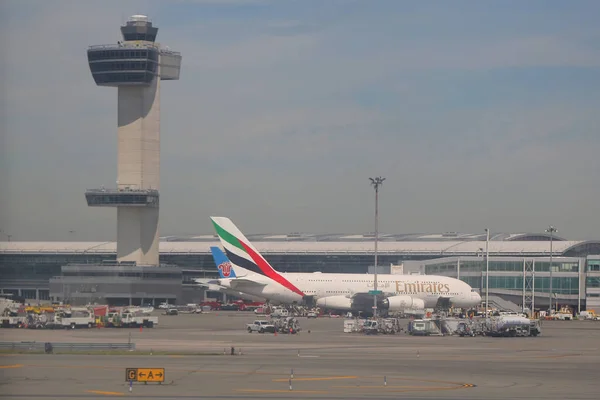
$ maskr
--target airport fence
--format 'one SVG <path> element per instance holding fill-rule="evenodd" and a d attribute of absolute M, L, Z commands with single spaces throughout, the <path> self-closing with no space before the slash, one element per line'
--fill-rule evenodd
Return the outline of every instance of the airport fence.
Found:
<path fill-rule="evenodd" d="M 9 350 L 32 351 L 40 350 L 44 351 L 48 351 L 48 344 L 50 344 L 52 350 L 81 351 L 93 351 L 128 350 L 132 351 L 135 350 L 135 343 L 85 343 L 51 342 L 0 342 L 0 350 Z"/>

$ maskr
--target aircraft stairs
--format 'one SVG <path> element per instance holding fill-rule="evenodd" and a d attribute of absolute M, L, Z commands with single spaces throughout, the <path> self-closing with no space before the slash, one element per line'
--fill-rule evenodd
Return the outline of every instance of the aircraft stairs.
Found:
<path fill-rule="evenodd" d="M 519 313 L 522 312 L 522 307 L 510 301 L 504 299 L 498 296 L 488 296 L 488 303 L 490 307 L 502 312 L 515 312 Z"/>
<path fill-rule="evenodd" d="M 291 305 L 287 307 L 286 307 L 291 315 L 298 316 L 306 316 L 306 313 L 307 315 L 309 311 L 306 307 L 299 305 Z"/>
<path fill-rule="evenodd" d="M 452 323 L 455 321 L 444 319 L 436 319 L 432 320 L 435 327 L 434 332 L 431 333 L 434 335 L 450 335 L 454 333 L 457 329 L 457 324 Z"/>

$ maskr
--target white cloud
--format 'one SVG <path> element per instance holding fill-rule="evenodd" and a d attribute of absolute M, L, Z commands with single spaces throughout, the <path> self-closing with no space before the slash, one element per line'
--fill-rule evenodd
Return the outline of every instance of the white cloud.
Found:
<path fill-rule="evenodd" d="M 177 43 L 183 47 L 193 48 L 199 52 L 189 54 L 189 63 L 188 68 L 200 67 L 211 72 L 215 70 L 239 70 L 259 68 L 271 68 L 279 64 L 294 62 L 302 62 L 314 44 L 315 38 L 308 35 L 300 35 L 283 37 L 262 35 L 257 37 L 247 38 L 223 48 L 221 43 L 213 45 L 200 45 L 187 42 Z"/>

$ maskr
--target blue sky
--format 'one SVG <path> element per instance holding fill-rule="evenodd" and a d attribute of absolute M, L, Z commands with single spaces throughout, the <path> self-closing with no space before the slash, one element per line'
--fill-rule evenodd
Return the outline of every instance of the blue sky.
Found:
<path fill-rule="evenodd" d="M 116 229 L 114 210 L 87 208 L 83 194 L 86 188 L 113 185 L 116 178 L 116 90 L 94 86 L 85 55 L 87 45 L 117 42 L 120 26 L 130 14 L 148 14 L 159 28 L 158 41 L 184 54 L 181 81 L 165 82 L 161 90 L 161 235 L 212 232 L 208 215 L 229 215 L 246 232 L 372 232 L 373 196 L 367 177 L 381 174 L 387 178 L 381 195 L 381 229 L 390 232 L 477 231 L 541 231 L 552 222 L 564 237 L 597 239 L 600 210 L 600 30 L 597 26 L 600 3 L 593 1 L 455 1 L 451 2 L 210 0 L 142 1 L 11 1 L 0 3 L 0 75 L 0 230 L 18 240 L 114 240 Z"/>

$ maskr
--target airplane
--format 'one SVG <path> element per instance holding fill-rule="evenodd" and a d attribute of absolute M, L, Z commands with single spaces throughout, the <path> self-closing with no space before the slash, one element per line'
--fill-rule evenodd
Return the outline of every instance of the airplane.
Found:
<path fill-rule="evenodd" d="M 217 280 L 211 279 L 197 278 L 192 280 L 197 284 L 206 288 L 206 290 L 220 292 L 246 300 L 253 301 L 264 302 L 267 300 L 263 297 L 255 296 L 235 290 L 219 285 Z M 225 254 L 221 250 L 219 247 L 210 247 L 213 258 L 221 279 L 232 279 L 236 278 L 236 274 Z"/>
<path fill-rule="evenodd" d="M 222 286 L 286 304 L 308 304 L 343 311 L 354 311 L 371 312 L 374 304 L 374 275 L 368 274 L 323 273 L 279 273 L 272 267 L 229 218 L 223 217 L 210 217 L 214 228 L 227 255 L 234 268 L 236 278 L 220 278 L 216 283 Z M 466 283 L 451 277 L 427 275 L 406 275 L 378 274 L 378 300 L 377 309 L 385 313 L 430 308 L 470 308 L 481 304 L 481 296 Z"/>

